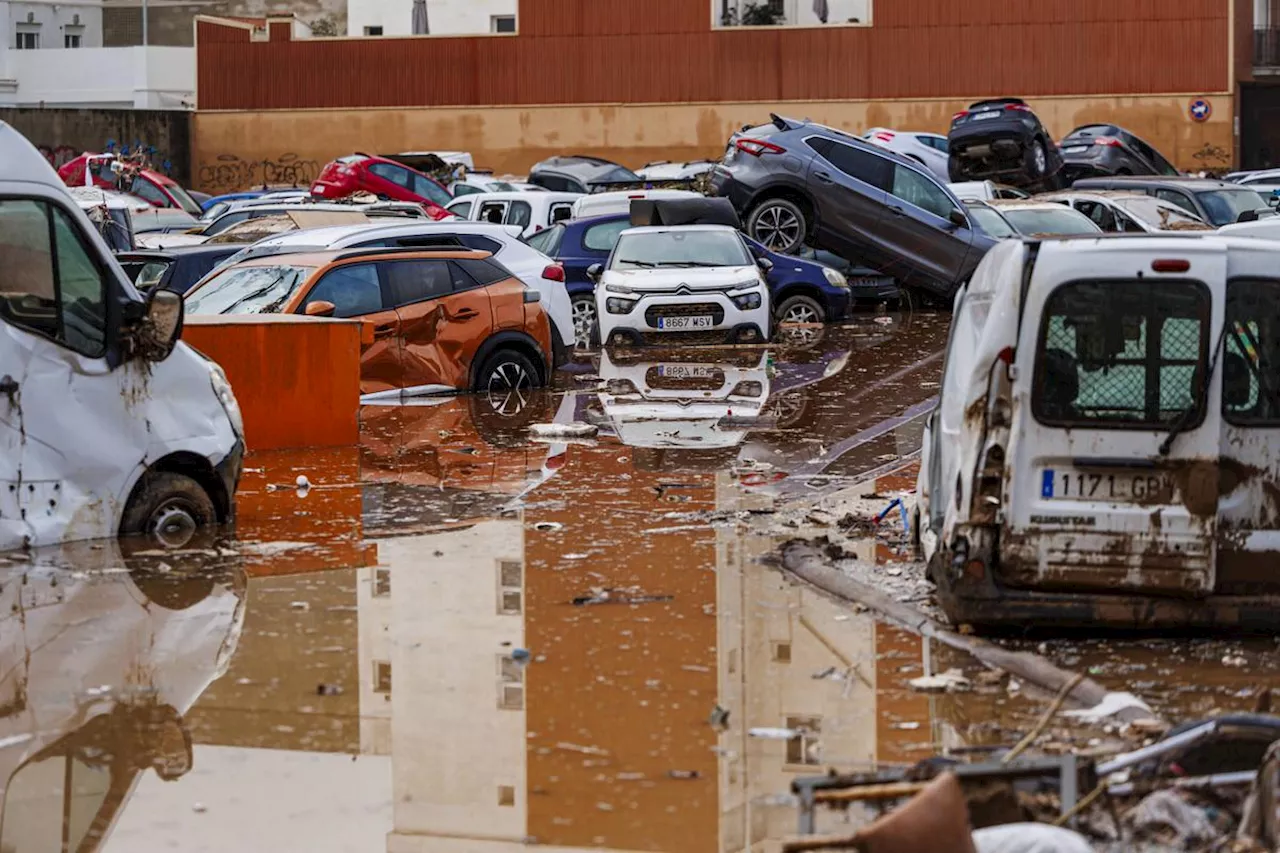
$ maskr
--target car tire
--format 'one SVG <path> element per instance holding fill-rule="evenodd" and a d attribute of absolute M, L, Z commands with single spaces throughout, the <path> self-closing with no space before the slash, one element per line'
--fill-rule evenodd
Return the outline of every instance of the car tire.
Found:
<path fill-rule="evenodd" d="M 181 548 L 191 541 L 199 529 L 217 523 L 216 511 L 211 497 L 199 483 L 187 476 L 171 472 L 146 472 L 133 491 L 123 513 L 120 528 L 121 536 L 146 536 L 167 548 Z"/>
<path fill-rule="evenodd" d="M 571 308 L 574 327 L 575 345 L 577 349 L 591 349 L 597 344 L 598 334 L 598 323 L 596 303 L 594 294 L 585 293 L 574 296 L 571 301 Z"/>
<path fill-rule="evenodd" d="M 529 393 L 543 384 L 539 369 L 527 355 L 515 349 L 501 348 L 486 358 L 476 376 L 474 392 L 484 395 L 501 394 L 506 395 L 512 392 Z"/>
<path fill-rule="evenodd" d="M 1046 176 L 1048 172 L 1048 154 L 1044 144 L 1040 139 L 1033 139 L 1031 144 L 1027 149 L 1025 163 L 1025 168 L 1029 177 L 1033 179 L 1040 179 Z"/>
<path fill-rule="evenodd" d="M 809 225 L 806 215 L 799 205 L 785 198 L 775 197 L 760 202 L 750 213 L 747 223 L 747 233 L 774 253 L 791 254 L 802 246 L 808 234 Z"/>
<path fill-rule="evenodd" d="M 808 296 L 800 295 L 794 295 L 785 299 L 780 303 L 775 312 L 775 326 L 784 323 L 809 324 L 826 322 L 826 313 L 822 306 L 814 299 Z"/>

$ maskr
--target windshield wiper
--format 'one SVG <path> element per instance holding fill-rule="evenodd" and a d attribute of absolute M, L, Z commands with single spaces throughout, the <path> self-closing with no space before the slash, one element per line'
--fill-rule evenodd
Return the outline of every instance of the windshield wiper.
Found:
<path fill-rule="evenodd" d="M 1168 455 L 1176 438 L 1188 427 L 1197 414 L 1206 403 L 1213 376 L 1216 370 L 1219 356 L 1222 350 L 1226 335 L 1226 323 L 1220 333 L 1218 341 L 1213 351 L 1208 371 L 1204 375 L 1198 394 L 1192 401 L 1191 405 L 1180 415 L 1170 428 L 1169 432 L 1158 449 L 1158 455 L 1163 457 Z"/>
<path fill-rule="evenodd" d="M 647 268 L 652 268 L 656 266 L 656 263 L 635 259 L 620 259 L 616 262 L 619 264 L 627 264 Z"/>
<path fill-rule="evenodd" d="M 288 273 L 281 273 L 273 280 L 263 287 L 251 292 L 230 304 L 220 313 L 225 314 L 229 314 L 235 308 L 248 301 L 268 294 L 280 283 L 284 280 Z M 264 313 L 261 309 L 258 313 Z"/>
<path fill-rule="evenodd" d="M 701 261 L 663 261 L 659 265 L 665 267 L 722 267 L 727 265 L 721 263 Z"/>

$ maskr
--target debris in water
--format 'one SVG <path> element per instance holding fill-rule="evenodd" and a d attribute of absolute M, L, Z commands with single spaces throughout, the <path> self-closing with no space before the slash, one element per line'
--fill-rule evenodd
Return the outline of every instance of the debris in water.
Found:
<path fill-rule="evenodd" d="M 198 813 L 204 813 L 207 811 L 207 807 L 203 803 L 197 802 L 192 805 L 193 812 Z"/>
<path fill-rule="evenodd" d="M 548 438 L 553 437 L 573 437 L 580 438 L 596 436 L 598 429 L 595 425 L 584 423 L 576 422 L 567 424 L 554 423 L 534 424 L 529 427 L 530 434 L 536 437 Z"/>
<path fill-rule="evenodd" d="M 795 729 L 766 727 L 749 728 L 748 736 L 764 739 L 783 740 L 788 740 L 800 736 L 801 732 Z"/>
<path fill-rule="evenodd" d="M 557 749 L 588 755 L 599 756 L 606 756 L 610 755 L 609 751 L 598 747 L 585 746 L 564 742 L 560 742 L 555 745 Z"/>
<path fill-rule="evenodd" d="M 562 526 L 560 523 L 543 521 L 535 524 L 533 529 L 543 532 L 549 532 L 561 530 Z"/>
<path fill-rule="evenodd" d="M 301 611 L 308 611 L 310 608 L 309 602 L 305 601 L 293 601 L 290 605 L 291 609 Z"/>
<path fill-rule="evenodd" d="M 916 730 L 920 728 L 920 723 L 916 721 L 909 721 L 905 722 L 894 723 L 891 727 L 900 730 Z"/>
<path fill-rule="evenodd" d="M 668 775 L 671 779 L 686 780 L 695 780 L 700 778 L 700 773 L 696 770 L 669 770 Z"/>
<path fill-rule="evenodd" d="M 717 704 L 713 709 L 709 717 L 708 721 L 711 726 L 718 731 L 723 731 L 727 730 L 729 725 L 730 711 Z"/>
<path fill-rule="evenodd" d="M 296 478 L 295 485 L 296 483 L 296 488 L 302 490 L 309 489 L 311 485 L 307 477 L 301 474 Z"/>
<path fill-rule="evenodd" d="M 1139 698 L 1128 692 L 1108 692 L 1100 702 L 1091 708 L 1062 711 L 1063 716 L 1078 719 L 1087 723 L 1096 723 L 1131 708 L 1138 708 L 1154 716 L 1149 706 Z"/>
<path fill-rule="evenodd" d="M 1246 666 L 1248 662 L 1245 657 L 1237 655 L 1227 655 L 1222 658 L 1222 665 L 1230 667 L 1242 667 Z"/>
<path fill-rule="evenodd" d="M 971 682 L 963 674 L 961 670 L 952 668 L 940 674 L 918 677 L 909 681 L 909 685 L 914 689 L 923 692 L 957 692 L 970 690 L 972 686 Z"/>

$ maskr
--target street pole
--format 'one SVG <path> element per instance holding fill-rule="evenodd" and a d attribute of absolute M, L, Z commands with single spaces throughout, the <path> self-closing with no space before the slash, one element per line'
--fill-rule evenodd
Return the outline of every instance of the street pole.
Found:
<path fill-rule="evenodd" d="M 144 47 L 148 45 L 148 0 L 142 0 L 141 8 L 142 12 L 142 24 L 141 28 L 142 32 L 142 44 Z"/>

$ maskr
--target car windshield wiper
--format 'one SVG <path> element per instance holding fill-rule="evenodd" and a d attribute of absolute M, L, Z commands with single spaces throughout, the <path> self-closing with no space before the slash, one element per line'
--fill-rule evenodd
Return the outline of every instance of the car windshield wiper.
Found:
<path fill-rule="evenodd" d="M 616 262 L 619 264 L 627 264 L 647 268 L 652 268 L 656 266 L 656 263 L 635 259 L 620 259 Z"/>
<path fill-rule="evenodd" d="M 668 261 L 660 262 L 658 266 L 669 267 L 722 267 L 727 265 L 715 262 L 696 261 Z"/>

